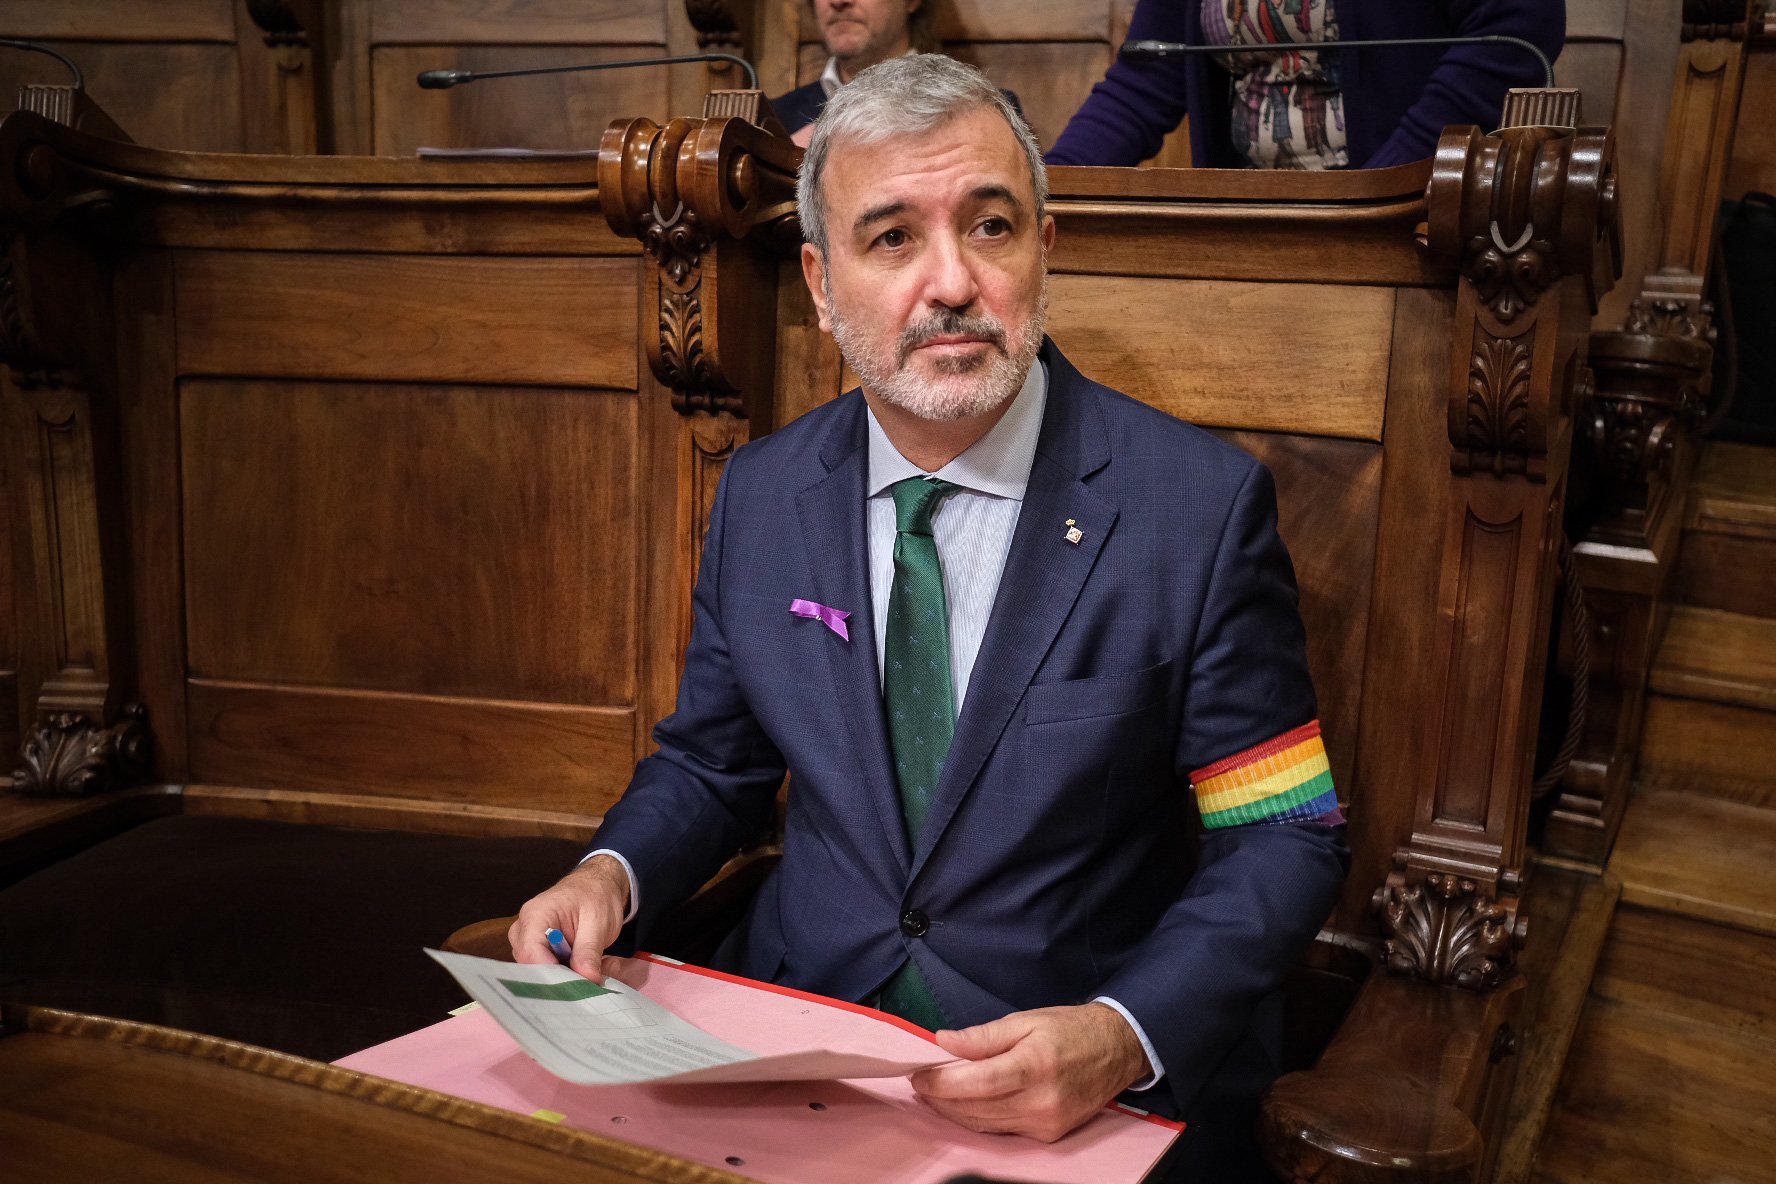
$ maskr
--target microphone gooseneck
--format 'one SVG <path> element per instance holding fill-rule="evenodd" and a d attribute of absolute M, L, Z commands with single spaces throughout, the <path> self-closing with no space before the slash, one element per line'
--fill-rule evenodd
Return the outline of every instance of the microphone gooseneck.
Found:
<path fill-rule="evenodd" d="M 84 91 L 84 75 L 77 63 L 68 56 L 53 48 L 30 41 L 6 38 L 0 40 L 0 47 L 4 47 L 45 54 L 59 60 L 72 74 L 74 90 Z"/>
<path fill-rule="evenodd" d="M 460 84 L 484 79 L 590 71 L 705 62 L 725 62 L 739 66 L 745 72 L 748 89 L 758 90 L 758 77 L 752 63 L 736 55 L 724 53 L 703 54 L 639 59 L 629 59 L 576 65 L 476 72 L 463 70 L 443 69 L 423 71 L 417 75 L 417 84 L 423 89 L 448 89 Z"/>
<path fill-rule="evenodd" d="M 1201 45 L 1153 40 L 1126 41 L 1119 49 L 1120 56 L 1135 58 L 1162 58 L 1178 54 L 1262 52 L 1271 50 L 1295 52 L 1425 45 L 1449 46 L 1471 44 L 1511 44 L 1533 54 L 1543 68 L 1545 88 L 1555 86 L 1552 63 L 1540 48 L 1526 39 L 1505 35 L 1477 35 L 1460 37 L 1432 38 L 1343 40 L 1270 46 L 1258 45 Z"/>

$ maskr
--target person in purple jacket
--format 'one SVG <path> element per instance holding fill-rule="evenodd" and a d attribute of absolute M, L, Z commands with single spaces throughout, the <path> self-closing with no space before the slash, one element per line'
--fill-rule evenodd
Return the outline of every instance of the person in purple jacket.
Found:
<path fill-rule="evenodd" d="M 1188 55 L 1114 62 L 1045 157 L 1050 164 L 1134 165 L 1157 154 L 1166 135 L 1189 113 L 1192 159 L 1197 166 L 1291 168 L 1384 167 L 1429 157 L 1446 125 L 1495 127 L 1509 88 L 1544 85 L 1541 65 L 1526 48 L 1509 44 L 1373 48 L 1320 52 L 1308 47 L 1328 41 L 1499 35 L 1527 39 L 1553 59 L 1563 45 L 1566 16 L 1563 0 L 1138 0 L 1128 39 L 1229 45 L 1228 55 Z"/>

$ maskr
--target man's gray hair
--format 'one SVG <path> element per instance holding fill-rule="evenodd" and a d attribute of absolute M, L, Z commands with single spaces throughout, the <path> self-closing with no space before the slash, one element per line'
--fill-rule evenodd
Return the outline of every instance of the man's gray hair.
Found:
<path fill-rule="evenodd" d="M 828 248 L 825 196 L 820 185 L 833 143 L 843 141 L 871 144 L 899 135 L 928 131 L 973 108 L 990 107 L 1003 115 L 1027 157 L 1038 225 L 1045 212 L 1048 185 L 1041 151 L 1032 132 L 1004 93 L 977 69 L 940 54 L 913 54 L 881 62 L 866 69 L 836 91 L 823 110 L 800 168 L 797 185 L 797 203 L 804 238 L 826 256 Z"/>

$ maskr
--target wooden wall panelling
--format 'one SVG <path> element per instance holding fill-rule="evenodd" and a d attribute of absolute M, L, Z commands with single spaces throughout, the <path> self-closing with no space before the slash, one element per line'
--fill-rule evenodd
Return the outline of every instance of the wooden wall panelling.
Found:
<path fill-rule="evenodd" d="M 1069 358 L 1083 370 L 1142 400 L 1198 425 L 1280 431 L 1368 440 L 1380 440 L 1391 339 L 1393 290 L 1375 287 L 1159 279 L 1094 275 L 1058 275 L 1050 282 L 1053 324 L 1065 329 Z M 1254 323 L 1285 326 L 1290 360 L 1285 371 L 1236 364 L 1240 327 Z"/>
<path fill-rule="evenodd" d="M 636 628 L 646 536 L 639 503 L 635 263 L 632 258 L 270 253 L 188 250 L 178 256 L 179 404 L 192 776 L 208 782 L 405 795 L 533 809 L 601 811 L 623 787 L 636 752 Z"/>
<path fill-rule="evenodd" d="M 698 53 L 698 32 L 681 4 L 671 0 L 606 0 L 590 5 L 566 5 L 554 0 L 340 0 L 332 17 L 334 136 L 338 152 L 402 156 L 420 147 L 594 149 L 605 126 L 617 117 L 645 113 L 662 120 L 674 113 L 696 110 L 709 73 L 701 64 L 477 82 L 446 91 L 421 91 L 414 82 L 418 71 L 432 68 L 507 69 Z"/>
<path fill-rule="evenodd" d="M 242 145 L 245 151 L 305 155 L 320 151 L 330 135 L 330 113 L 323 112 L 319 104 L 324 89 L 314 43 L 323 33 L 322 7 L 326 0 L 234 0 L 241 92 Z"/>
<path fill-rule="evenodd" d="M 21 183 L 0 187 L 1 210 L 35 252 L 64 202 L 103 218 L 124 322 L 93 356 L 124 355 L 126 376 L 103 385 L 131 440 L 127 464 L 100 464 L 129 489 L 128 566 L 135 603 L 119 602 L 125 625 L 138 629 L 145 688 L 178 734 L 164 754 L 163 774 L 253 787 L 404 798 L 450 812 L 465 806 L 595 816 L 620 790 L 646 737 L 636 707 L 645 695 L 649 723 L 664 709 L 674 668 L 641 671 L 637 622 L 644 606 L 661 604 L 660 521 L 644 505 L 670 499 L 677 472 L 649 461 L 677 417 L 657 387 L 638 393 L 641 254 L 588 215 L 597 199 L 595 167 L 571 162 L 311 160 L 181 155 L 63 135 L 44 119 L 20 114 L 0 127 L 0 151 Z M 78 306 L 112 279 L 60 269 L 51 288 Z M 28 282 L 20 290 L 24 330 L 61 321 Z M 105 203 L 79 200 L 103 176 Z"/>
<path fill-rule="evenodd" d="M 316 25 L 320 0 L 159 0 L 151 5 L 124 0 L 68 0 L 51 4 L 31 0 L 0 1 L 0 26 L 8 36 L 40 41 L 64 52 L 83 68 L 89 93 L 140 143 L 193 151 L 314 152 L 317 144 L 316 79 L 309 42 Z M 0 55 L 0 99 L 8 110 L 19 83 L 68 83 L 65 67 L 40 55 L 7 51 Z"/>
<path fill-rule="evenodd" d="M 187 379 L 179 394 L 190 668 L 193 678 L 279 682 L 530 702 L 629 706 L 634 697 L 636 400 L 629 392 L 365 383 Z"/>

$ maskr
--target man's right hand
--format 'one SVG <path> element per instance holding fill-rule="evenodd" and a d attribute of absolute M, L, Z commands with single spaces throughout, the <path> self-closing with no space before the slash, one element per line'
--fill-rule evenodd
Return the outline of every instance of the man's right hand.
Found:
<path fill-rule="evenodd" d="M 562 878 L 557 884 L 525 903 L 507 934 L 515 962 L 547 965 L 559 961 L 545 938 L 546 929 L 559 929 L 572 947 L 571 969 L 596 982 L 602 982 L 605 974 L 603 951 L 618 937 L 628 908 L 629 884 L 624 865 L 610 856 L 601 854 L 589 859 Z"/>

